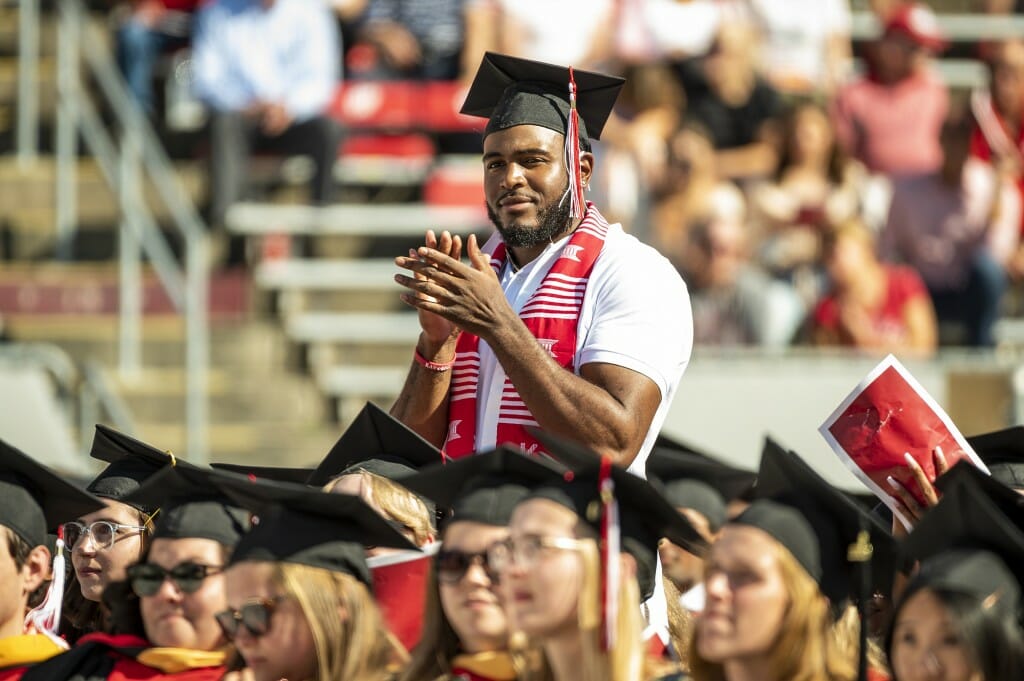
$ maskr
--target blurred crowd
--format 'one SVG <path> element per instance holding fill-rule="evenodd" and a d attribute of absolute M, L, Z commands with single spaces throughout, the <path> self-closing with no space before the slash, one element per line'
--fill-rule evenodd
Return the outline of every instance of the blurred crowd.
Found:
<path fill-rule="evenodd" d="M 599 175 L 591 190 L 609 215 L 657 248 L 682 271 L 692 294 L 697 343 L 773 347 L 802 343 L 928 354 L 941 345 L 993 346 L 995 321 L 1011 307 L 1013 287 L 1024 275 L 1021 193 L 1024 188 L 1024 40 L 980 44 L 975 49 L 988 68 L 989 84 L 970 93 L 951 93 L 938 74 L 934 60 L 948 45 L 933 11 L 923 3 L 872 1 L 881 29 L 878 39 L 853 49 L 849 0 L 429 0 L 138 0 L 117 21 L 118 56 L 131 88 L 145 110 L 154 111 L 153 68 L 162 53 L 188 41 L 192 47 L 193 92 L 210 112 L 211 220 L 216 227 L 244 192 L 248 156 L 255 148 L 282 149 L 314 159 L 309 198 L 316 204 L 335 200 L 331 171 L 343 130 L 326 111 L 340 82 L 358 79 L 468 81 L 486 50 L 624 75 L 628 84 L 597 148 Z M 1016 11 L 1011 2 L 987 0 L 979 10 Z"/>

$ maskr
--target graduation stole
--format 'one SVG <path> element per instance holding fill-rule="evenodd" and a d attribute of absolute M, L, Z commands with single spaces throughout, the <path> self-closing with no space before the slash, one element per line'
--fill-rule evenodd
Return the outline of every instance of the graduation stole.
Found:
<path fill-rule="evenodd" d="M 451 663 L 452 669 L 451 676 L 465 681 L 515 681 L 516 673 L 510 654 L 505 651 L 491 651 L 474 654 L 462 654 L 455 656 Z"/>
<path fill-rule="evenodd" d="M 48 635 L 31 633 L 0 639 L 0 669 L 26 666 L 38 663 L 64 652 L 65 648 L 56 643 Z"/>
<path fill-rule="evenodd" d="M 520 318 L 541 346 L 566 370 L 574 371 L 578 323 L 588 279 L 605 242 L 609 225 L 593 204 L 588 202 L 585 217 L 563 247 L 559 257 L 519 313 Z M 455 459 L 469 455 L 477 450 L 477 414 L 480 362 L 478 336 L 463 332 L 458 337 L 449 396 L 448 431 L 443 448 L 446 456 Z M 525 427 L 539 425 L 506 375 L 499 407 L 496 444 L 509 443 L 531 453 L 542 451 L 539 442 L 528 434 Z M 491 265 L 499 276 L 507 257 L 505 243 L 499 243 L 491 257 Z"/>

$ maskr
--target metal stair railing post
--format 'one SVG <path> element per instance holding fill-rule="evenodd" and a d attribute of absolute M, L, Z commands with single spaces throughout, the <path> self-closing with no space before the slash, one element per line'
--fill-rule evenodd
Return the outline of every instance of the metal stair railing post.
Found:
<path fill-rule="evenodd" d="M 38 68 L 39 60 L 39 0 L 20 0 L 19 9 L 18 50 L 18 90 L 16 146 L 18 165 L 24 170 L 36 163 L 38 152 L 38 124 L 39 102 Z"/>
<path fill-rule="evenodd" d="M 95 158 L 103 176 L 118 199 L 121 210 L 119 242 L 120 304 L 119 368 L 123 376 L 138 375 L 142 364 L 141 339 L 142 286 L 141 257 L 148 257 L 159 282 L 185 323 L 185 415 L 187 456 L 200 465 L 207 460 L 209 334 L 208 313 L 209 270 L 206 227 L 172 167 L 154 130 L 131 95 L 112 59 L 101 29 L 88 23 L 82 0 L 58 0 L 59 17 L 58 140 L 58 227 L 71 232 L 75 225 L 74 167 L 77 136 L 80 131 L 86 148 Z M 161 199 L 184 243 L 184 266 L 178 263 L 147 202 L 147 180 Z M 120 130 L 117 144 L 101 118 L 90 94 L 81 84 L 83 64 Z"/>
<path fill-rule="evenodd" d="M 83 14 L 79 6 L 68 5 L 59 18 L 59 33 L 57 63 L 57 86 L 59 95 L 57 105 L 55 215 L 55 228 L 57 243 L 57 259 L 70 260 L 73 254 L 73 244 L 76 228 L 77 194 L 76 180 L 78 125 L 78 102 L 81 96 L 79 50 L 81 34 L 80 29 Z"/>

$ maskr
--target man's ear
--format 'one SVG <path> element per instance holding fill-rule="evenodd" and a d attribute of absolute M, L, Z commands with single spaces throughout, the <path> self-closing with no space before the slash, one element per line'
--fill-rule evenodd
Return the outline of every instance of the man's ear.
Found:
<path fill-rule="evenodd" d="M 582 183 L 584 187 L 588 187 L 593 172 L 594 164 L 594 155 L 590 152 L 582 152 L 580 158 L 581 173 Z"/>
<path fill-rule="evenodd" d="M 37 546 L 31 550 L 21 570 L 22 580 L 22 591 L 26 596 L 37 590 L 45 581 L 51 577 L 51 558 L 49 550 L 44 546 Z"/>

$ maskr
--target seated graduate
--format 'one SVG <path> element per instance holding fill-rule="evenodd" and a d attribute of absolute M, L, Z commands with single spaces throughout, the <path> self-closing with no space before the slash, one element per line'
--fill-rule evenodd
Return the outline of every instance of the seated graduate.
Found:
<path fill-rule="evenodd" d="M 102 679 L 174 679 L 180 681 L 214 681 L 223 677 L 229 646 L 213 615 L 227 607 L 223 572 L 228 558 L 249 524 L 249 513 L 231 505 L 221 492 L 207 482 L 210 473 L 181 462 L 156 474 L 124 500 L 130 503 L 146 500 L 161 507 L 151 541 L 139 563 L 127 567 L 127 581 L 110 583 L 102 596 L 109 613 L 109 632 L 84 635 L 70 651 L 32 669 L 25 678 L 53 681 L 98 681 Z"/>
<path fill-rule="evenodd" d="M 47 529 L 56 527 L 69 517 L 89 514 L 103 507 L 103 501 L 65 481 L 57 474 L 5 442 L 0 441 L 0 535 L 5 548 L 0 551 L 0 681 L 18 680 L 27 668 L 62 652 L 67 647 L 55 634 L 60 605 L 64 570 L 63 559 L 59 558 L 53 567 L 54 581 L 47 586 L 51 573 L 51 556 L 47 544 Z M 62 550 L 58 541 L 58 553 Z"/>
<path fill-rule="evenodd" d="M 706 559 L 705 580 L 706 602 L 702 613 L 696 618 L 689 656 L 690 673 L 695 681 L 737 681 L 742 679 L 844 681 L 868 676 L 866 628 L 858 625 L 857 613 L 847 606 L 851 593 L 856 592 L 862 622 L 874 587 L 886 592 L 892 583 L 890 569 L 895 548 L 887 529 L 852 499 L 830 485 L 796 455 L 767 440 L 762 456 L 754 500 L 745 511 L 726 523 Z"/>
<path fill-rule="evenodd" d="M 693 526 L 646 481 L 579 446 L 539 431 L 532 432 L 558 461 L 572 469 L 559 480 L 533 483 L 529 494 L 517 504 L 511 516 L 508 539 L 491 547 L 487 555 L 490 566 L 499 573 L 514 640 L 525 637 L 524 659 L 539 658 L 539 668 L 526 667 L 521 678 L 548 678 L 558 681 L 633 681 L 656 678 L 679 669 L 648 653 L 640 604 L 655 590 L 658 542 L 663 536 L 699 555 L 706 545 Z"/>
<path fill-rule="evenodd" d="M 514 506 L 527 495 L 530 487 L 540 483 L 560 481 L 565 469 L 546 458 L 529 456 L 517 449 L 501 448 L 445 464 L 438 463 L 403 481 L 408 488 L 426 495 L 439 506 L 452 512 L 442 522 L 440 530 L 442 546 L 435 558 L 427 588 L 423 635 L 400 679 L 404 681 L 434 681 L 438 679 L 462 679 L 468 681 L 513 681 L 517 676 L 509 651 L 509 629 L 496 573 L 488 562 L 489 547 L 508 538 L 508 526 Z"/>
<path fill-rule="evenodd" d="M 706 541 L 711 545 L 727 518 L 729 503 L 753 486 L 756 475 L 752 472 L 732 467 L 680 443 L 672 441 L 661 435 L 647 461 L 647 477 L 679 512 L 686 516 Z M 659 552 L 664 574 L 683 595 L 703 582 L 704 564 L 702 559 L 665 540 L 660 543 Z"/>
<path fill-rule="evenodd" d="M 225 573 L 228 608 L 215 616 L 223 631 L 235 645 L 240 657 L 232 667 L 246 667 L 243 673 L 226 677 L 258 681 L 300 680 L 307 681 L 369 681 L 390 679 L 390 666 L 407 658 L 404 650 L 387 629 L 372 595 L 372 584 L 364 548 L 369 545 L 414 550 L 414 545 L 356 496 L 329 494 L 296 485 L 248 478 L 225 472 L 215 472 L 210 480 L 237 503 L 256 514 L 253 528 L 238 544 Z"/>
<path fill-rule="evenodd" d="M 104 589 L 113 582 L 125 580 L 125 568 L 138 561 L 148 546 L 158 508 L 145 499 L 127 502 L 126 498 L 150 477 L 174 461 L 174 456 L 101 424 L 97 424 L 90 455 L 109 464 L 85 488 L 104 501 L 104 509 L 76 518 L 64 525 L 64 539 L 70 551 L 74 570 L 65 592 L 64 615 L 61 632 L 72 644 L 83 634 L 103 630 L 104 626 L 101 598 Z"/>
<path fill-rule="evenodd" d="M 432 542 L 435 535 L 434 510 L 420 497 L 401 486 L 401 479 L 414 473 L 420 468 L 443 460 L 442 453 L 410 429 L 373 403 L 368 402 L 316 468 L 290 468 L 256 467 L 232 464 L 213 464 L 214 468 L 253 475 L 265 479 L 305 484 L 330 492 L 356 495 L 392 522 L 417 546 L 422 547 Z M 377 555 L 381 550 L 373 549 L 370 555 Z"/>
<path fill-rule="evenodd" d="M 919 571 L 908 583 L 899 600 L 885 641 L 894 681 L 924 681 L 932 678 L 947 681 L 992 681 L 1024 678 L 1024 633 L 1021 628 L 1022 584 L 1024 567 L 1024 512 L 1014 491 L 989 478 L 968 463 L 960 463 L 942 478 L 943 499 L 922 518 L 902 546 L 903 556 L 921 561 Z"/>

